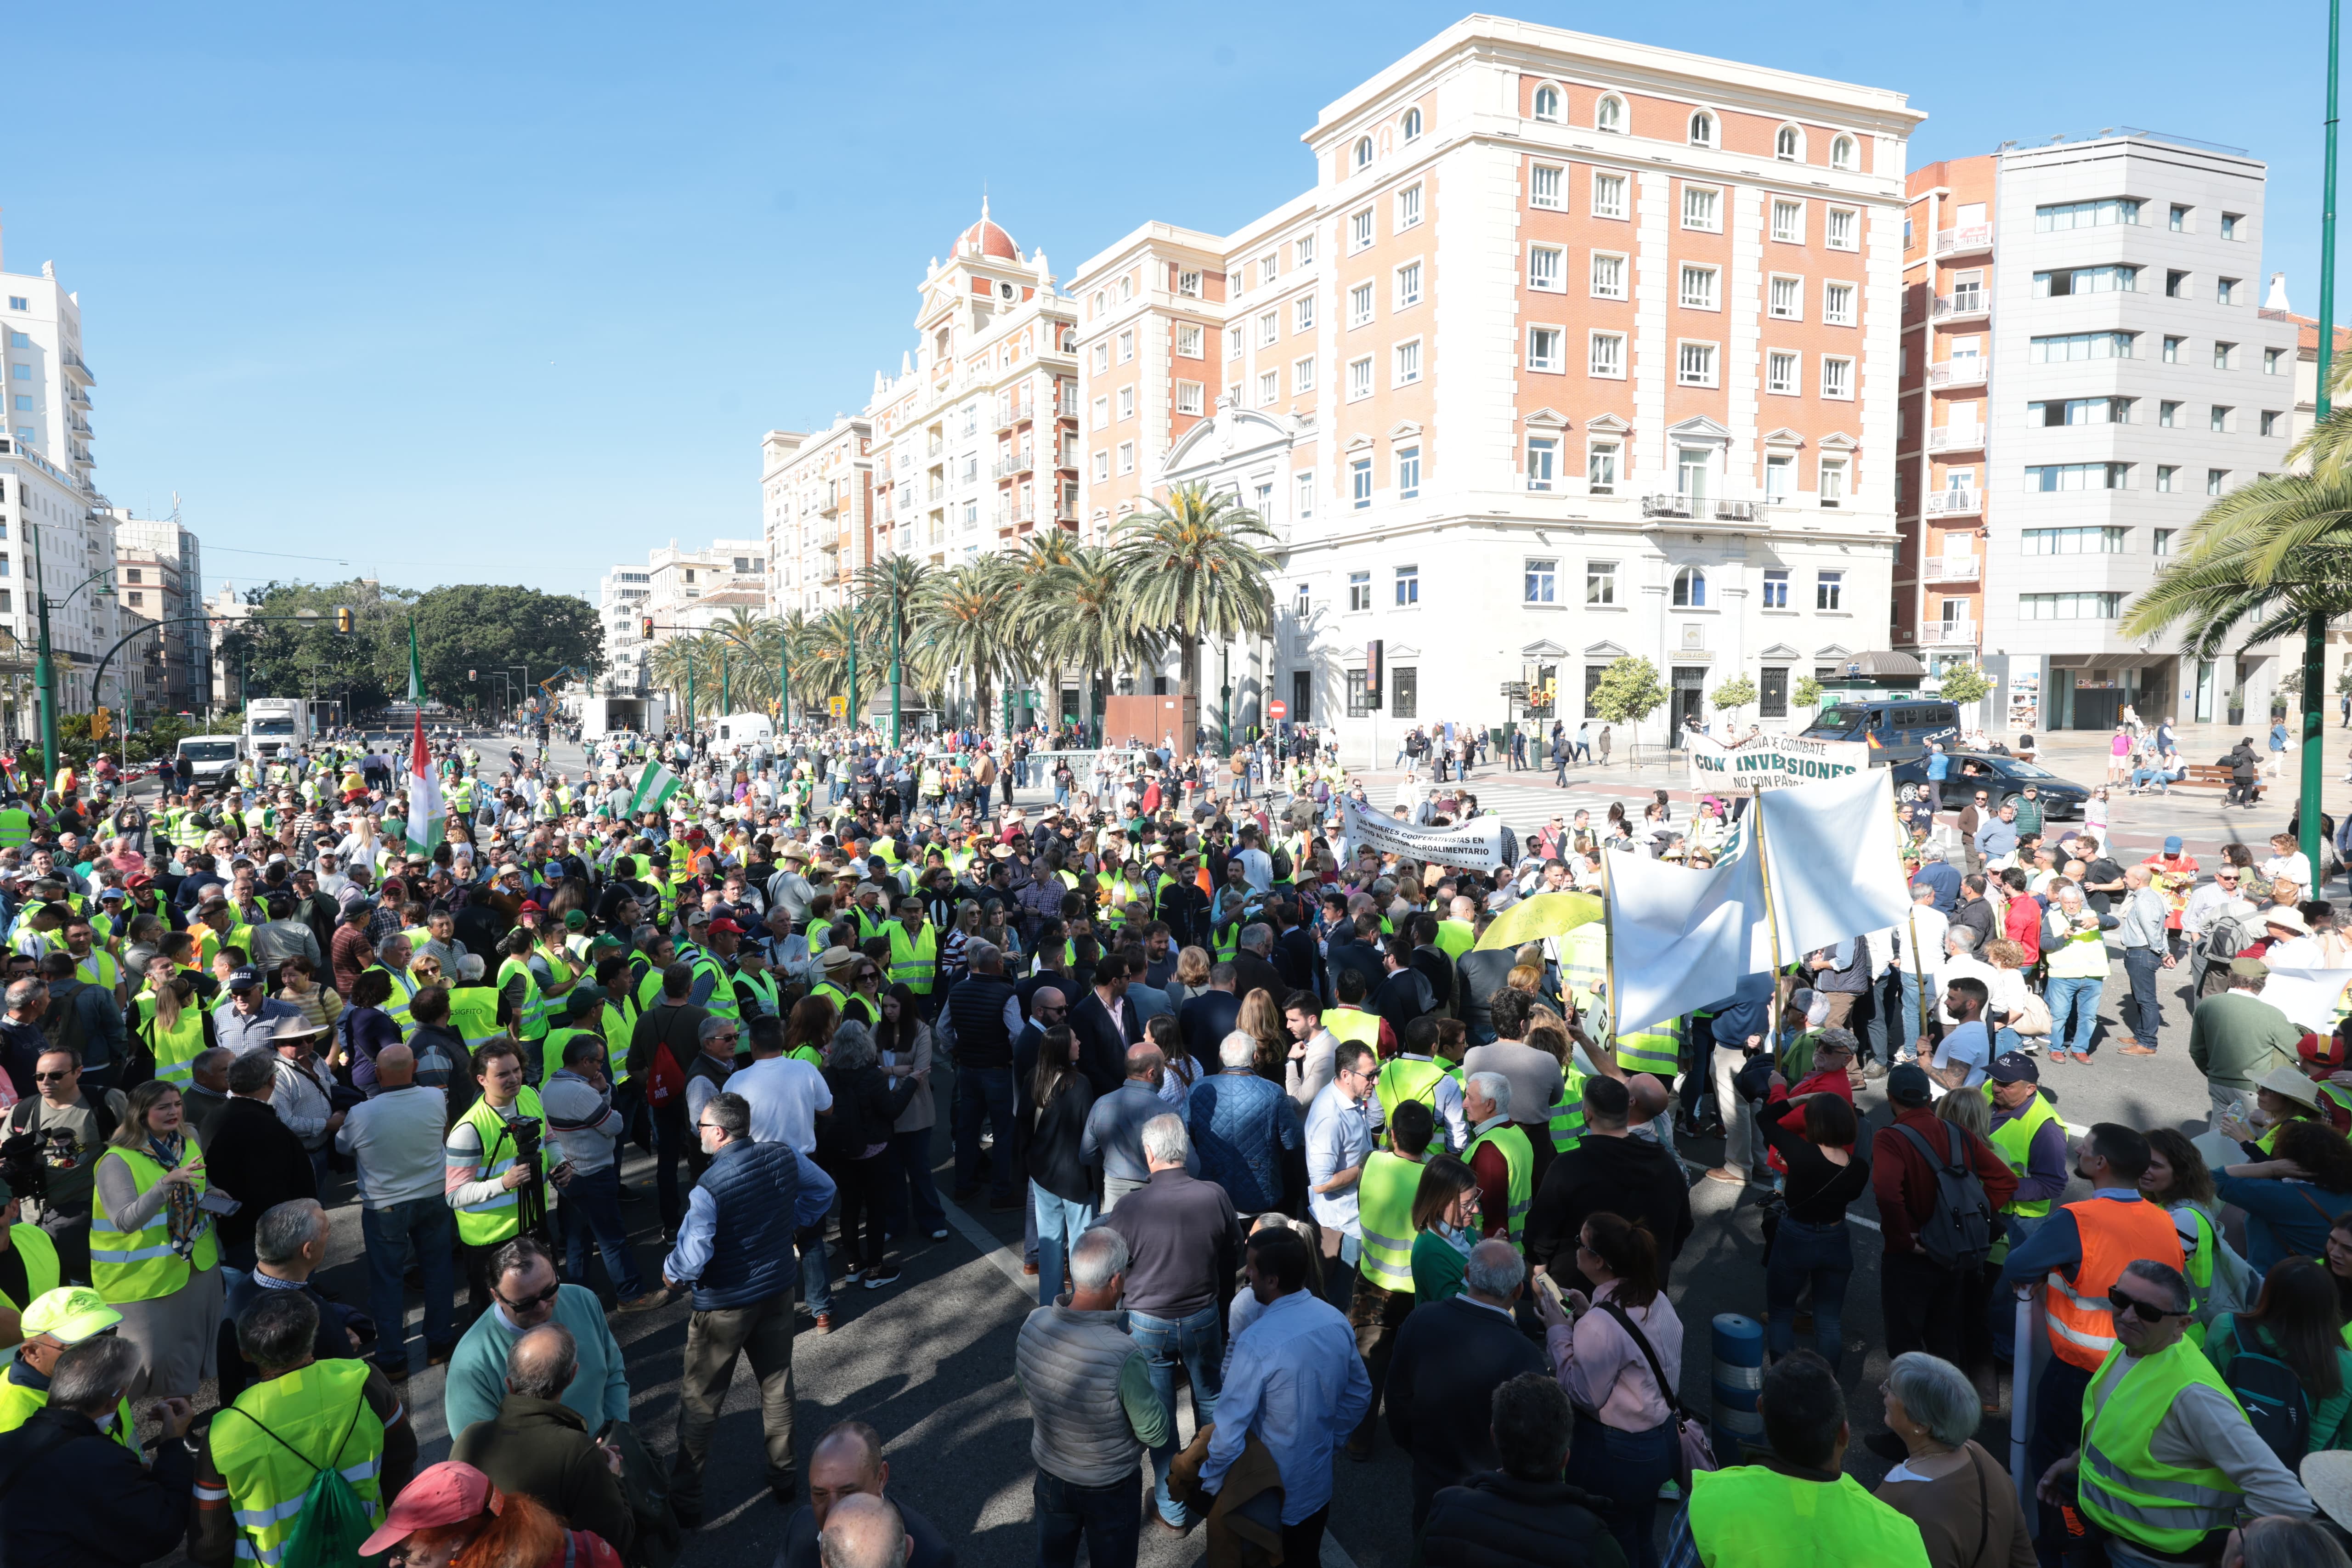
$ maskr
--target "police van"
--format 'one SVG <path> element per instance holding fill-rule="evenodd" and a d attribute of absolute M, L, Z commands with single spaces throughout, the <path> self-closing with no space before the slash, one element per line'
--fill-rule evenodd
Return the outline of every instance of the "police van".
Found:
<path fill-rule="evenodd" d="M 1926 755 L 1929 741 L 1938 742 L 1947 752 L 1958 745 L 1961 726 L 1957 704 L 1923 696 L 1864 698 L 1830 695 L 1816 719 L 1801 733 L 1808 738 L 1868 742 L 1873 748 L 1873 765 L 1884 766 Z"/>

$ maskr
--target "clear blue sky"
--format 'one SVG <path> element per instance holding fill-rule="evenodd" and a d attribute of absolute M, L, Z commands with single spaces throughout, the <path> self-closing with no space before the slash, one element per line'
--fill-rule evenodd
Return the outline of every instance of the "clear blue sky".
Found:
<path fill-rule="evenodd" d="M 898 365 L 923 268 L 975 214 L 984 183 L 996 217 L 1062 273 L 1148 216 L 1222 232 L 1299 192 L 1312 175 L 1299 136 L 1322 105 L 1458 18 L 1457 11 L 1368 1 L 1342 5 L 1142 7 L 447 5 L 392 8 L 259 5 L 26 7 L 7 34 L 13 152 L 0 174 L 6 268 L 33 272 L 47 258 L 83 300 L 102 488 L 145 514 L 181 491 L 212 582 L 369 572 L 413 587 L 484 578 L 591 594 L 603 568 L 658 543 L 757 531 L 757 437 L 769 427 L 816 428 L 866 401 L 875 369 Z M 1911 163 L 2126 124 L 2245 146 L 2272 166 L 2264 272 L 2285 268 L 2297 310 L 2315 310 L 2326 9 L 2305 0 L 2235 14 L 2166 0 L 2129 15 L 2045 4 L 1753 5 L 1700 3 L 1618 15 L 1633 38 L 1902 90 L 1927 113 Z M 1543 5 L 1514 13 L 1538 22 L 1590 26 L 1591 10 Z M 331 557 L 283 561 L 227 547 Z"/>

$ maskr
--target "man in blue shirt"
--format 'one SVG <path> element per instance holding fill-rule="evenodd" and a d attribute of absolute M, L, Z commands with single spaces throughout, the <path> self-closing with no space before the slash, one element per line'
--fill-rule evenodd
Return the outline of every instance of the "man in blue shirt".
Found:
<path fill-rule="evenodd" d="M 1941 783 L 1949 777 L 1950 758 L 1937 742 L 1929 742 L 1926 761 L 1927 768 L 1926 776 L 1931 782 Z M 1936 792 L 1937 802 L 1940 805 L 1940 792 Z"/>
<path fill-rule="evenodd" d="M 752 1142 L 751 1105 L 740 1095 L 721 1091 L 705 1103 L 697 1120 L 697 1135 L 710 1162 L 692 1193 L 673 1248 L 661 1268 L 666 1287 L 692 1289 L 694 1310 L 689 1321 L 678 1416 L 677 1453 L 671 1480 L 671 1505 L 688 1529 L 698 1529 L 702 1515 L 702 1478 L 709 1440 L 740 1355 L 748 1355 L 760 1385 L 771 1492 L 787 1510 L 797 1505 L 792 1374 L 796 1234 L 821 1226 L 835 1194 L 835 1182 L 787 1143 Z"/>
<path fill-rule="evenodd" d="M 1923 862 L 1910 880 L 1914 886 L 1927 885 L 1935 891 L 1935 906 L 1938 912 L 1949 916 L 1957 908 L 1962 883 L 1961 872 L 1947 863 L 1944 851 L 1938 847 L 1931 845 L 1922 848 Z"/>
<path fill-rule="evenodd" d="M 1256 1436 L 1274 1460 L 1282 1481 L 1281 1536 L 1284 1563 L 1311 1565 L 1318 1562 L 1333 1490 L 1334 1447 L 1351 1432 L 1371 1405 L 1370 1383 L 1346 1317 L 1306 1290 L 1308 1263 L 1305 1239 L 1296 1231 L 1268 1228 L 1250 1237 L 1244 1274 L 1260 1310 L 1234 1343 L 1199 1483 L 1211 1495 L 1217 1491 L 1251 1436 Z"/>

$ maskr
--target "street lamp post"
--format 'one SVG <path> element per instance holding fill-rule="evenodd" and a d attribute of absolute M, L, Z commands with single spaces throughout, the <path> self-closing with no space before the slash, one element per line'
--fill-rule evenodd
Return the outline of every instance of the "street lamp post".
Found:
<path fill-rule="evenodd" d="M 34 584 L 37 604 L 37 640 L 35 679 L 39 696 L 41 739 L 45 776 L 54 779 L 58 770 L 58 704 L 49 614 L 53 602 L 47 592 L 40 552 L 40 531 L 37 524 L 28 522 L 33 553 Z M 90 575 L 53 604 L 60 609 L 91 583 L 112 574 L 110 565 Z M 110 583 L 100 591 L 102 597 L 113 593 Z"/>
<path fill-rule="evenodd" d="M 2322 423 L 2330 417 L 2334 309 L 2336 216 L 2341 0 L 2331 0 L 2329 4 L 2315 418 Z M 2315 609 L 2306 619 L 2303 661 L 2303 740 L 2299 821 L 2300 848 L 2315 869 L 2322 866 L 2321 800 L 2323 781 L 2324 691 L 2327 617 Z"/>
<path fill-rule="evenodd" d="M 1230 753 L 1231 718 L 1230 702 L 1232 689 L 1230 675 L 1230 643 L 1220 642 L 1221 677 L 1220 751 Z"/>

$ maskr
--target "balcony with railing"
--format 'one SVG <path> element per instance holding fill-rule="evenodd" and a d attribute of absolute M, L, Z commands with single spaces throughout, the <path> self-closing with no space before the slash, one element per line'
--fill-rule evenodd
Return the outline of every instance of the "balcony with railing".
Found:
<path fill-rule="evenodd" d="M 1961 517 L 1980 515 L 1983 510 L 1981 490 L 1972 488 L 1959 488 L 1930 492 L 1926 496 L 1923 510 L 1926 515 L 1932 517 Z"/>
<path fill-rule="evenodd" d="M 1641 515 L 1645 518 L 1747 522 L 1758 521 L 1767 502 L 1751 500 L 1737 500 L 1673 493 L 1652 493 L 1640 497 Z"/>
<path fill-rule="evenodd" d="M 87 366 L 75 353 L 68 351 L 60 353 L 60 361 L 68 376 L 83 385 L 93 384 L 94 377 Z"/>
<path fill-rule="evenodd" d="M 1964 556 L 1929 556 L 1923 561 L 1919 575 L 1922 582 L 1932 584 L 1973 583 L 1979 579 L 1980 564 L 1975 555 Z"/>
<path fill-rule="evenodd" d="M 1993 248 L 1993 226 L 1990 222 L 1955 226 L 1937 231 L 1934 253 L 1937 259 L 1989 252 Z"/>
<path fill-rule="evenodd" d="M 1919 623 L 1917 639 L 1922 646 L 1937 647 L 1974 647 L 1978 639 L 1978 626 L 1972 620 L 1937 620 Z"/>
<path fill-rule="evenodd" d="M 1990 313 L 1990 292 L 1980 288 L 1957 290 L 1952 294 L 1936 297 L 1931 312 L 1932 319 L 1937 321 L 1960 321 L 1986 318 Z"/>
<path fill-rule="evenodd" d="M 1986 444 L 1986 431 L 1983 423 L 1935 427 L 1929 431 L 1927 448 L 1931 453 L 1953 453 L 1982 451 Z"/>
<path fill-rule="evenodd" d="M 1930 365 L 1928 372 L 1928 385 L 1937 388 L 1979 387 L 1985 384 L 1988 374 L 1986 363 L 1980 356 L 1938 363 Z"/>
<path fill-rule="evenodd" d="M 992 477 L 996 479 L 1003 479 L 1031 472 L 1034 466 L 1033 455 L 1025 451 L 1011 457 L 998 459 L 992 467 Z"/>

